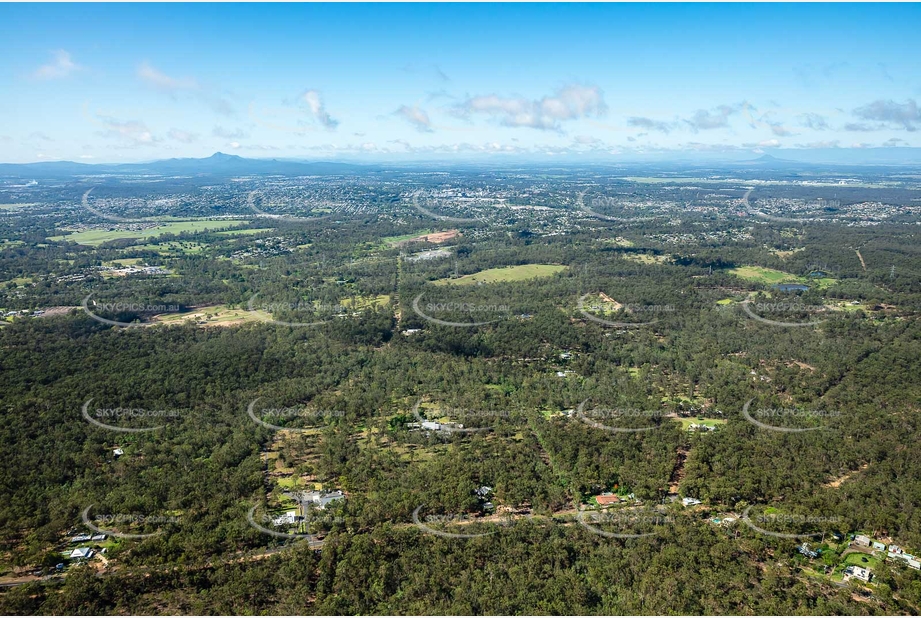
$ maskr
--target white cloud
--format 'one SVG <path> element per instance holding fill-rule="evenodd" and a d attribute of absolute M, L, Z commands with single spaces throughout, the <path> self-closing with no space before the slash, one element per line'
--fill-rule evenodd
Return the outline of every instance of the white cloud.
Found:
<path fill-rule="evenodd" d="M 64 50 L 57 50 L 52 53 L 53 58 L 51 62 L 40 67 L 33 73 L 34 77 L 40 79 L 54 79 L 66 77 L 83 68 L 72 60 L 70 53 Z"/>
<path fill-rule="evenodd" d="M 216 113 L 227 115 L 233 114 L 234 110 L 230 102 L 218 95 L 210 89 L 202 86 L 197 80 L 188 77 L 178 78 L 167 75 L 147 62 L 143 62 L 138 68 L 136 74 L 139 79 L 149 86 L 174 98 L 178 98 L 182 94 L 190 95 L 202 101 L 212 108 Z"/>
<path fill-rule="evenodd" d="M 628 119 L 627 124 L 632 127 L 636 127 L 641 129 L 659 131 L 664 133 L 668 133 L 675 128 L 675 123 L 655 120 L 647 117 L 635 117 L 635 116 Z"/>
<path fill-rule="evenodd" d="M 914 99 L 909 99 L 904 103 L 899 103 L 892 100 L 884 100 L 880 99 L 854 110 L 854 114 L 860 119 L 879 122 L 888 127 L 903 128 L 910 132 L 916 131 L 921 123 L 921 109 Z"/>
<path fill-rule="evenodd" d="M 155 88 L 171 93 L 182 90 L 199 90 L 199 85 L 196 80 L 189 78 L 174 78 L 169 76 L 155 68 L 145 61 L 137 68 L 137 75 L 142 81 Z"/>
<path fill-rule="evenodd" d="M 468 99 L 454 108 L 455 114 L 466 118 L 474 114 L 483 114 L 498 119 L 502 125 L 510 127 L 523 127 L 559 131 L 562 122 L 592 116 L 597 117 L 603 115 L 607 109 L 603 97 L 603 93 L 598 87 L 573 84 L 563 87 L 550 96 L 545 96 L 538 100 L 531 100 L 521 97 L 502 97 L 494 94 L 472 97 Z"/>
<path fill-rule="evenodd" d="M 419 132 L 433 132 L 432 123 L 426 111 L 416 106 L 409 106 L 403 105 L 394 113 L 401 117 L 415 127 Z"/>
<path fill-rule="evenodd" d="M 813 130 L 820 131 L 828 130 L 830 128 L 827 120 L 823 115 L 809 112 L 811 113 L 805 113 L 800 115 L 801 123 L 800 125 Z"/>
<path fill-rule="evenodd" d="M 96 122 L 105 128 L 100 134 L 104 137 L 109 137 L 118 139 L 130 147 L 147 146 L 153 146 L 162 140 L 155 137 L 150 130 L 143 122 L 134 120 L 124 121 L 120 121 L 114 118 L 105 116 L 97 116 Z"/>
<path fill-rule="evenodd" d="M 702 109 L 696 111 L 693 116 L 685 121 L 691 128 L 695 132 L 703 130 L 711 130 L 729 127 L 729 117 L 741 110 L 741 105 L 730 106 L 728 105 L 721 105 L 711 111 Z"/>
<path fill-rule="evenodd" d="M 172 128 L 167 134 L 169 138 L 182 143 L 189 144 L 195 142 L 198 138 L 198 134 Z"/>
<path fill-rule="evenodd" d="M 248 138 L 249 134 L 244 130 L 239 128 L 232 130 L 228 130 L 219 125 L 213 128 L 212 133 L 213 136 L 227 139 L 235 139 Z"/>
<path fill-rule="evenodd" d="M 301 96 L 301 100 L 307 107 L 310 112 L 316 119 L 319 123 L 329 130 L 333 130 L 338 126 L 339 121 L 332 118 L 330 114 L 326 111 L 321 94 L 318 90 L 311 89 L 304 92 Z"/>

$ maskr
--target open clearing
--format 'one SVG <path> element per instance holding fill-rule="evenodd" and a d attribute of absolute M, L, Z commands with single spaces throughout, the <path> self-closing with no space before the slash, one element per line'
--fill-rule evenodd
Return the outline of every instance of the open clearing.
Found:
<path fill-rule="evenodd" d="M 133 245 L 125 249 L 127 252 L 148 251 L 152 251 L 164 256 L 171 256 L 193 254 L 201 253 L 206 246 L 198 242 L 179 241 L 170 241 L 162 243 L 154 244 Z"/>
<path fill-rule="evenodd" d="M 252 228 L 250 229 L 232 229 L 215 232 L 216 235 L 228 236 L 247 235 L 253 235 L 267 232 L 271 232 L 275 230 L 275 228 Z"/>
<path fill-rule="evenodd" d="M 59 236 L 49 237 L 48 240 L 57 241 L 72 241 L 82 245 L 97 246 L 109 241 L 134 238 L 143 239 L 151 238 L 165 234 L 195 233 L 209 230 L 215 231 L 238 226 L 242 223 L 238 221 L 191 220 L 166 223 L 139 229 L 116 229 L 120 226 L 114 226 L 110 229 L 97 229 L 81 231 Z M 136 226 L 139 224 L 126 224 L 132 226 Z"/>
<path fill-rule="evenodd" d="M 224 305 L 215 305 L 213 306 L 197 307 L 190 311 L 179 313 L 161 314 L 155 316 L 151 319 L 151 323 L 172 325 L 193 322 L 199 325 L 209 327 L 237 326 L 246 323 L 263 322 L 271 320 L 271 315 L 267 312 L 258 310 L 250 311 L 244 308 L 231 308 Z"/>
<path fill-rule="evenodd" d="M 528 264 L 515 266 L 489 269 L 455 279 L 449 278 L 437 280 L 432 282 L 437 285 L 475 285 L 481 283 L 491 283 L 521 281 L 534 278 L 551 276 L 565 270 L 567 266 L 542 264 Z"/>
<path fill-rule="evenodd" d="M 667 256 L 636 253 L 633 254 L 627 253 L 623 255 L 624 259 L 631 261 L 648 265 L 664 264 L 668 260 Z"/>
<path fill-rule="evenodd" d="M 397 237 L 385 238 L 384 242 L 393 246 L 399 246 L 415 242 L 426 242 L 436 244 L 440 244 L 456 237 L 460 234 L 457 229 L 439 232 L 432 232 L 426 231 L 420 234 Z"/>
<path fill-rule="evenodd" d="M 717 427 L 726 424 L 728 420 L 722 419 L 698 419 L 694 417 L 690 418 L 678 418 L 674 419 L 681 423 L 681 430 L 687 430 L 691 424 L 695 424 L 711 427 Z"/>
<path fill-rule="evenodd" d="M 757 266 L 742 266 L 728 269 L 729 273 L 747 280 L 767 284 L 792 283 L 796 283 L 808 285 L 813 285 L 819 288 L 825 288 L 837 283 L 836 279 L 825 277 L 804 277 L 795 275 L 774 269 Z"/>

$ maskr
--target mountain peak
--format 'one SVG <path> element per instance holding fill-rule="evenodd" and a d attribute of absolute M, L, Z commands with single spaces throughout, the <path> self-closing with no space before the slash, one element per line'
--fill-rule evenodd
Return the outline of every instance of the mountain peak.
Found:
<path fill-rule="evenodd" d="M 207 159 L 214 161 L 232 161 L 241 160 L 242 157 L 235 155 L 230 155 L 220 152 L 215 152 L 212 156 Z"/>

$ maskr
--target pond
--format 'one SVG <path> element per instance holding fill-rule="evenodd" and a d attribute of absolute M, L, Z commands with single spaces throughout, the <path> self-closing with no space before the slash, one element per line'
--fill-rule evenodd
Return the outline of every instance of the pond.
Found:
<path fill-rule="evenodd" d="M 809 290 L 809 286 L 803 284 L 793 283 L 789 283 L 785 284 L 777 284 L 772 286 L 779 291 L 785 292 L 800 291 L 805 291 Z"/>

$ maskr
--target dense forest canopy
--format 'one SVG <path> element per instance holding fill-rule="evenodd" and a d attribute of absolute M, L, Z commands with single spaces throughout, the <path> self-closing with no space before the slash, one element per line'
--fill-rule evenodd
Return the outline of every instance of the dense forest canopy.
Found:
<path fill-rule="evenodd" d="M 921 555 L 921 321 L 921 251 L 917 184 L 875 169 L 851 187 L 823 175 L 804 182 L 774 174 L 642 183 L 628 173 L 599 169 L 550 175 L 534 172 L 369 172 L 365 175 L 241 180 L 170 178 L 148 183 L 100 179 L 84 205 L 85 183 L 70 180 L 29 186 L 0 183 L 1 201 L 18 207 L 0 209 L 0 445 L 0 584 L 0 611 L 16 614 L 204 613 L 342 614 L 917 614 L 921 609 L 921 571 L 874 555 L 871 582 L 844 581 L 843 569 L 861 555 L 849 535 L 865 534 Z M 107 538 L 75 545 L 71 538 L 92 530 L 87 521 Z M 167 218 L 214 226 L 159 229 Z M 84 544 L 96 554 L 87 560 L 63 557 Z M 822 551 L 813 558 L 797 549 L 805 542 Z"/>

